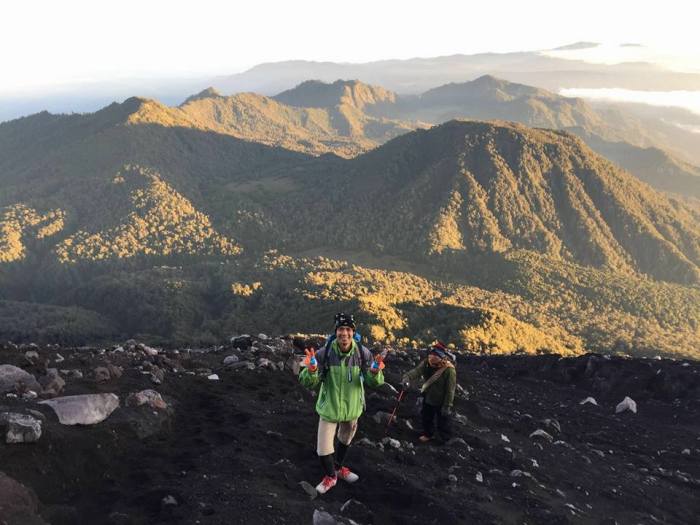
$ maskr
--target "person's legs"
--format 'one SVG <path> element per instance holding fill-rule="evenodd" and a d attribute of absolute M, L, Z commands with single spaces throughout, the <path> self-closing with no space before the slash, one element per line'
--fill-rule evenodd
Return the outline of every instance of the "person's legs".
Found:
<path fill-rule="evenodd" d="M 437 416 L 438 420 L 437 424 L 441 439 L 444 441 L 448 441 L 452 436 L 451 429 L 451 416 L 444 416 L 438 409 Z"/>
<path fill-rule="evenodd" d="M 357 420 L 345 422 L 339 423 L 338 438 L 338 442 L 335 455 L 336 462 L 335 467 L 340 478 L 351 483 L 357 481 L 359 477 L 344 466 L 344 461 L 347 451 L 354 436 L 357 430 L 358 424 Z"/>
<path fill-rule="evenodd" d="M 437 409 L 437 407 L 434 407 L 425 402 L 424 399 L 422 411 L 423 434 L 427 439 L 423 440 L 426 441 L 432 438 L 434 434 L 434 421 Z"/>
<path fill-rule="evenodd" d="M 334 449 L 333 444 L 337 423 L 326 421 L 319 417 L 319 422 L 317 438 L 317 452 L 323 469 L 326 476 L 335 477 L 335 471 L 333 457 Z"/>

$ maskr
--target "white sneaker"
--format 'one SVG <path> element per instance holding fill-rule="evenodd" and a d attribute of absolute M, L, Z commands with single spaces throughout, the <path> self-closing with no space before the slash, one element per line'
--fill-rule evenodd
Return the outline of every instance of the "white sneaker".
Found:
<path fill-rule="evenodd" d="M 325 476 L 322 480 L 316 487 L 316 491 L 320 494 L 325 494 L 329 490 L 335 486 L 337 482 L 337 477 Z"/>
<path fill-rule="evenodd" d="M 341 467 L 336 473 L 337 477 L 349 483 L 355 483 L 359 478 L 359 476 L 351 471 L 346 467 Z"/>

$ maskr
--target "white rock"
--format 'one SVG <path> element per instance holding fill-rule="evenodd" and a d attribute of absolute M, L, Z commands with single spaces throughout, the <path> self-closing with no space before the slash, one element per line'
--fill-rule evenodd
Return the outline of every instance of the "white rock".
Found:
<path fill-rule="evenodd" d="M 55 362 L 58 363 L 60 363 L 64 361 L 65 359 L 62 355 L 57 353 L 55 358 Z"/>
<path fill-rule="evenodd" d="M 615 412 L 617 414 L 628 410 L 636 414 L 637 412 L 637 406 L 635 401 L 629 397 L 626 396 L 616 407 Z"/>
<path fill-rule="evenodd" d="M 477 472 L 475 478 L 477 482 L 482 483 L 483 483 L 483 476 L 481 472 Z"/>
<path fill-rule="evenodd" d="M 212 375 L 208 375 L 207 379 L 214 381 L 218 381 L 219 380 L 219 376 L 216 374 L 210 374 Z"/>
<path fill-rule="evenodd" d="M 595 398 L 589 396 L 589 397 L 586 398 L 579 403 L 580 405 L 584 405 L 589 403 L 597 406 L 598 404 Z"/>
<path fill-rule="evenodd" d="M 29 415 L 16 413 L 0 414 L 0 425 L 7 427 L 6 439 L 6 443 L 32 443 L 38 441 L 42 434 L 41 421 Z"/>
<path fill-rule="evenodd" d="M 503 441 L 507 443 L 510 443 L 510 441 L 508 437 L 506 435 L 502 434 L 501 435 L 502 442 Z"/>
<path fill-rule="evenodd" d="M 690 455 L 691 453 L 690 449 L 687 448 L 682 451 L 683 456 L 684 455 Z"/>
<path fill-rule="evenodd" d="M 105 393 L 103 394 L 90 394 L 59 397 L 51 400 L 41 401 L 40 404 L 45 404 L 51 407 L 58 417 L 61 424 L 68 425 L 90 425 L 98 423 L 105 420 L 120 404 L 118 396 L 112 393 Z"/>
<path fill-rule="evenodd" d="M 262 333 L 259 333 L 257 337 L 261 340 L 264 341 L 269 339 L 269 338 L 266 334 Z"/>

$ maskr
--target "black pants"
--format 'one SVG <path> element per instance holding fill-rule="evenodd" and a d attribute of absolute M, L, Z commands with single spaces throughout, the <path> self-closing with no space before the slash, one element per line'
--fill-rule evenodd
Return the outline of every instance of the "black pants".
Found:
<path fill-rule="evenodd" d="M 433 438 L 435 426 L 435 420 L 437 417 L 437 425 L 440 436 L 445 441 L 449 440 L 451 436 L 450 417 L 441 415 L 441 407 L 432 406 L 424 401 L 422 407 L 422 421 L 424 434 Z"/>

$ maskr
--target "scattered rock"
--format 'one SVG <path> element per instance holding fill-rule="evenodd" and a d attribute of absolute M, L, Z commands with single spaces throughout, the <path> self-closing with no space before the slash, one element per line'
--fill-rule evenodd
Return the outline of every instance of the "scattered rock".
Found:
<path fill-rule="evenodd" d="M 68 425 L 90 425 L 99 423 L 107 418 L 115 410 L 119 407 L 119 398 L 115 394 L 109 393 L 102 394 L 90 394 L 60 397 L 51 400 L 41 401 L 40 404 L 45 404 L 51 407 L 58 417 L 61 424 Z"/>
<path fill-rule="evenodd" d="M 553 431 L 557 433 L 561 433 L 561 427 L 559 422 L 555 419 L 551 418 L 543 419 L 543 423 Z"/>
<path fill-rule="evenodd" d="M 305 481 L 302 481 L 298 483 L 303 489 L 310 497 L 310 499 L 315 499 L 318 495 L 318 493 L 313 485 Z"/>
<path fill-rule="evenodd" d="M 616 407 L 615 412 L 616 414 L 621 413 L 625 411 L 630 411 L 636 414 L 637 412 L 637 405 L 635 401 L 629 397 L 626 396 Z"/>
<path fill-rule="evenodd" d="M 401 444 L 400 441 L 390 437 L 386 437 L 381 440 L 382 445 L 388 445 L 396 449 L 397 449 L 401 448 Z"/>
<path fill-rule="evenodd" d="M 598 404 L 595 398 L 589 396 L 589 397 L 586 398 L 579 403 L 580 405 L 591 404 L 597 406 Z"/>
<path fill-rule="evenodd" d="M 467 417 L 461 414 L 456 414 L 453 416 L 455 421 L 462 425 L 467 425 L 469 421 Z"/>
<path fill-rule="evenodd" d="M 475 476 L 476 481 L 480 483 L 483 483 L 483 475 L 481 472 L 477 472 Z"/>
<path fill-rule="evenodd" d="M 328 512 L 315 509 L 313 515 L 313 525 L 336 525 L 337 523 L 336 519 L 330 514 Z"/>
<path fill-rule="evenodd" d="M 388 424 L 388 422 L 392 419 L 392 415 L 390 413 L 382 411 L 377 411 L 374 416 L 372 416 L 373 420 L 378 424 Z M 395 421 L 397 416 L 393 416 L 393 420 Z"/>
<path fill-rule="evenodd" d="M 110 375 L 109 370 L 105 367 L 96 367 L 93 371 L 94 380 L 98 383 L 106 382 L 110 380 Z"/>
<path fill-rule="evenodd" d="M 348 499 L 340 508 L 340 513 L 344 516 L 353 520 L 359 523 L 367 523 L 372 521 L 372 513 L 365 504 L 355 499 Z"/>
<path fill-rule="evenodd" d="M 133 393 L 128 396 L 126 402 L 127 406 L 137 407 L 145 404 L 155 409 L 163 410 L 167 409 L 167 405 L 160 394 L 156 390 L 147 389 L 139 392 Z"/>
<path fill-rule="evenodd" d="M 41 377 L 39 380 L 43 390 L 42 394 L 46 396 L 56 396 L 61 393 L 66 383 L 60 375 L 57 369 L 51 368 L 47 370 L 46 375 Z"/>
<path fill-rule="evenodd" d="M 32 443 L 38 441 L 42 434 L 41 421 L 30 415 L 17 413 L 0 413 L 0 426 L 7 428 L 6 437 L 6 443 Z"/>
<path fill-rule="evenodd" d="M 161 506 L 163 507 L 172 506 L 176 506 L 178 505 L 178 501 L 175 497 L 171 495 L 166 495 L 161 501 Z"/>
<path fill-rule="evenodd" d="M 452 438 L 446 442 L 446 445 L 451 446 L 462 446 L 466 448 L 469 448 L 469 446 L 464 439 L 463 439 L 459 437 L 454 437 Z"/>
<path fill-rule="evenodd" d="M 5 364 L 0 366 L 0 394 L 11 392 L 23 392 L 30 389 L 37 391 L 41 391 L 41 386 L 37 381 L 34 376 L 18 367 L 11 365 Z"/>
<path fill-rule="evenodd" d="M 140 350 L 148 356 L 153 357 L 158 355 L 158 350 L 154 348 L 148 346 L 144 344 L 138 344 L 137 347 Z"/>
<path fill-rule="evenodd" d="M 207 378 L 208 380 L 217 381 L 220 379 L 218 375 L 216 374 L 211 374 L 207 376 Z"/>
<path fill-rule="evenodd" d="M 554 437 L 542 429 L 538 429 L 531 433 L 529 437 L 532 438 L 538 438 L 543 439 L 551 443 L 554 441 Z"/>
<path fill-rule="evenodd" d="M 252 345 L 252 339 L 250 335 L 244 334 L 244 335 L 232 337 L 231 340 L 231 344 L 234 348 L 238 348 L 242 350 L 248 350 Z"/>
<path fill-rule="evenodd" d="M 223 363 L 224 366 L 228 366 L 233 364 L 239 362 L 240 358 L 236 355 L 234 354 L 228 356 L 224 358 Z"/>
<path fill-rule="evenodd" d="M 28 390 L 22 394 L 22 398 L 26 401 L 30 401 L 38 398 L 38 393 L 32 390 Z"/>
<path fill-rule="evenodd" d="M 359 445 L 375 448 L 377 447 L 377 443 L 376 443 L 372 441 L 368 438 L 367 437 L 363 437 L 356 443 Z"/>
<path fill-rule="evenodd" d="M 31 364 L 35 364 L 38 363 L 40 357 L 37 351 L 33 350 L 25 352 L 24 356 L 27 361 Z"/>

